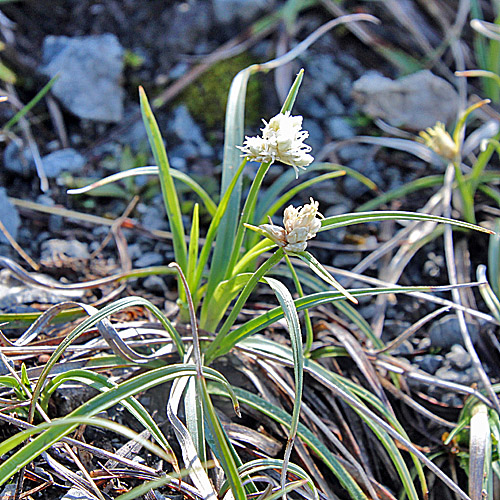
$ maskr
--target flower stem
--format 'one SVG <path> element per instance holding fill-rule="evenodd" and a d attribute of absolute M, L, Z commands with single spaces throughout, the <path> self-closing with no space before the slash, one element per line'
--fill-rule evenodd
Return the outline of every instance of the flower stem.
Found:
<path fill-rule="evenodd" d="M 260 166 L 250 188 L 249 193 L 245 202 L 238 228 L 231 256 L 225 275 L 225 279 L 228 279 L 232 274 L 240 253 L 246 229 L 243 224 L 251 222 L 253 216 L 258 195 L 263 179 L 270 167 L 271 162 L 263 162 Z"/>

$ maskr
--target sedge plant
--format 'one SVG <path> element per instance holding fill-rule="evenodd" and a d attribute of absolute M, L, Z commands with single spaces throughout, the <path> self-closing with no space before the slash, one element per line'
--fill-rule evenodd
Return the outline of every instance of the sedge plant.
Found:
<path fill-rule="evenodd" d="M 307 312 L 312 308 L 331 303 L 343 304 L 348 313 L 359 297 L 420 291 L 432 291 L 431 287 L 387 287 L 364 289 L 345 289 L 306 247 L 316 233 L 356 224 L 389 220 L 430 221 L 491 233 L 485 229 L 468 222 L 419 213 L 391 211 L 371 211 L 323 217 L 318 202 L 312 198 L 301 206 L 289 205 L 283 212 L 283 227 L 270 219 L 264 224 L 256 208 L 268 172 L 276 161 L 291 166 L 297 178 L 314 160 L 300 116 L 292 115 L 293 107 L 304 73 L 299 72 L 279 113 L 264 124 L 261 135 L 242 137 L 246 81 L 257 68 L 250 68 L 235 76 L 228 101 L 221 196 L 216 204 L 197 183 L 173 171 L 156 121 L 144 90 L 140 89 L 141 111 L 156 165 L 146 173 L 158 173 L 176 261 L 165 271 L 178 276 L 181 311 L 176 323 L 171 321 L 146 299 L 134 296 L 121 299 L 99 309 L 72 303 L 48 311 L 37 321 L 46 324 L 66 309 L 80 307 L 89 316 L 71 331 L 54 351 L 35 383 L 26 386 L 24 398 L 29 400 L 28 423 L 35 426 L 0 443 L 0 454 L 11 454 L 0 466 L 0 484 L 6 481 L 37 457 L 77 428 L 79 419 L 87 425 L 94 416 L 120 402 L 149 432 L 159 448 L 158 455 L 167 459 L 179 477 L 181 460 L 197 493 L 205 498 L 213 498 L 230 489 L 235 500 L 242 500 L 259 492 L 259 483 L 252 477 L 263 469 L 281 469 L 281 478 L 266 498 L 275 498 L 307 485 L 313 497 L 318 498 L 318 492 L 309 474 L 290 460 L 294 444 L 299 438 L 332 473 L 350 498 L 365 499 L 376 494 L 366 471 L 343 447 L 340 455 L 330 449 L 300 421 L 305 371 L 309 373 L 337 398 L 341 398 L 374 434 L 396 470 L 404 492 L 411 500 L 418 500 L 419 494 L 401 449 L 407 450 L 417 472 L 423 496 L 427 495 L 427 484 L 422 464 L 428 467 L 462 498 L 467 498 L 464 492 L 411 442 L 403 426 L 378 395 L 326 368 L 310 356 L 313 333 Z M 259 459 L 244 463 L 228 436 L 212 401 L 213 394 L 231 398 L 237 416 L 242 402 L 288 429 L 287 445 L 281 459 Z M 213 367 L 216 360 L 238 348 L 292 369 L 294 373 L 289 412 L 263 397 L 233 386 Z M 113 363 L 149 368 L 119 383 L 112 383 L 103 376 L 69 368 L 55 379 L 50 373 L 67 348 L 89 329 L 94 326 L 116 354 Z M 109 315 L 132 306 L 146 307 L 159 321 L 171 340 L 169 353 L 177 351 L 177 363 L 165 365 L 160 359 L 162 349 L 145 354 L 135 350 L 124 341 L 108 319 Z M 63 382 L 76 379 L 95 388 L 101 393 L 55 423 L 36 423 L 45 415 L 51 395 Z M 168 381 L 173 383 L 167 405 L 167 414 L 182 452 L 182 459 L 173 456 L 172 448 L 160 429 L 135 397 L 138 393 Z M 194 206 L 189 233 L 185 226 L 175 179 L 183 181 L 197 193 L 211 216 L 202 244 L 198 205 Z M 248 320 L 241 320 L 240 313 L 258 287 L 267 285 L 276 296 L 277 306 Z M 290 348 L 269 339 L 254 336 L 280 320 L 285 320 L 290 338 Z M 246 195 L 242 201 L 241 178 L 249 159 L 260 164 Z M 208 465 L 213 456 L 225 481 L 218 492 L 210 480 Z M 271 274 L 277 269 L 284 270 L 292 277 L 293 289 Z M 18 345 L 26 344 L 39 329 L 40 323 L 18 340 Z M 305 313 L 306 343 L 304 348 L 299 314 Z M 304 294 L 304 288 L 311 289 L 312 278 L 323 285 L 313 287 L 314 293 Z M 191 332 L 188 340 L 179 333 L 181 323 Z M 185 421 L 176 416 L 182 401 Z M 301 480 L 292 482 L 289 472 Z M 199 330 L 207 333 L 202 340 Z"/>

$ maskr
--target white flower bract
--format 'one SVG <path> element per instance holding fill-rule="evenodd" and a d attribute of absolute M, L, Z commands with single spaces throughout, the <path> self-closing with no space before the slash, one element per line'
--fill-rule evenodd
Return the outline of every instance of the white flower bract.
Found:
<path fill-rule="evenodd" d="M 291 206 L 287 207 L 284 212 L 283 222 L 284 228 L 271 223 L 260 225 L 260 229 L 264 230 L 267 236 L 279 246 L 283 248 L 286 253 L 298 253 L 304 251 L 307 246 L 307 240 L 313 238 L 321 227 L 321 220 L 317 217 L 323 217 L 318 211 L 319 203 L 310 198 L 310 203 L 298 208 Z"/>
<path fill-rule="evenodd" d="M 268 123 L 263 120 L 265 127 L 261 129 L 262 133 L 262 137 L 259 136 L 251 137 L 246 136 L 243 146 L 237 146 L 250 161 L 269 162 L 279 161 L 293 167 L 298 177 L 298 169 L 304 169 L 314 160 L 313 156 L 309 154 L 312 148 L 303 142 L 308 138 L 309 134 L 306 130 L 301 130 L 303 120 L 302 116 L 291 116 L 289 112 L 277 114 Z"/>

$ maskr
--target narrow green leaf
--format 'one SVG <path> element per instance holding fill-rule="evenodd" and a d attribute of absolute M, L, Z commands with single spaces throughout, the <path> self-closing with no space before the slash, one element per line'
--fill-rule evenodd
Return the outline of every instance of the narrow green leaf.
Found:
<path fill-rule="evenodd" d="M 295 79 L 292 85 L 284 102 L 280 111 L 283 114 L 287 112 L 291 112 L 300 88 L 303 78 L 304 74 L 304 70 L 300 69 L 299 73 L 297 74 Z"/>
<path fill-rule="evenodd" d="M 258 282 L 265 276 L 270 269 L 280 261 L 284 253 L 280 247 L 270 258 L 261 265 L 248 281 L 233 307 L 228 317 L 218 332 L 216 337 L 209 347 L 209 351 L 213 351 L 216 350 L 221 342 L 225 342 L 225 339 L 231 327 L 232 327 L 248 298 L 253 291 Z"/>
<path fill-rule="evenodd" d="M 352 477 L 345 469 L 339 461 L 314 434 L 310 431 L 301 423 L 299 423 L 297 432 L 299 437 L 304 441 L 335 475 L 352 499 L 366 500 L 366 497 L 360 488 Z M 239 388 L 234 388 L 236 395 L 241 402 L 266 415 L 277 422 L 290 428 L 291 424 L 291 417 L 282 409 L 264 400 L 259 396 Z M 210 392 L 214 394 L 225 395 L 224 389 L 210 385 Z"/>
<path fill-rule="evenodd" d="M 409 194 L 420 190 L 442 185 L 444 180 L 444 175 L 434 175 L 432 176 L 426 176 L 407 183 L 400 187 L 383 194 L 367 202 L 356 208 L 357 213 L 358 212 L 370 211 L 393 200 L 403 198 Z"/>
<path fill-rule="evenodd" d="M 175 256 L 176 261 L 185 272 L 187 267 L 187 249 L 185 239 L 185 233 L 179 201 L 171 173 L 168 158 L 158 125 L 152 111 L 143 88 L 139 87 L 141 111 L 149 142 L 156 162 L 159 168 L 160 181 L 162 189 L 164 203 L 166 210 L 172 233 Z"/>
<path fill-rule="evenodd" d="M 264 329 L 268 326 L 284 317 L 281 307 L 277 307 L 257 317 L 252 319 L 230 331 L 224 329 L 224 334 L 219 337 L 220 333 L 218 335 L 205 352 L 205 360 L 208 365 L 216 358 L 227 353 L 239 342 L 245 338 Z M 298 311 L 315 307 L 340 300 L 344 300 L 344 295 L 339 292 L 328 291 L 311 294 L 295 300 L 295 304 Z M 371 296 L 375 296 L 381 294 L 400 293 L 423 292 L 430 292 L 437 289 L 434 287 L 423 286 L 408 287 L 397 287 L 361 289 L 349 290 L 354 297 Z"/>
<path fill-rule="evenodd" d="M 61 75 L 57 74 L 52 78 L 50 80 L 33 98 L 4 125 L 3 130 L 7 131 L 13 126 L 33 108 L 47 93 L 52 87 L 59 77 Z"/>
<path fill-rule="evenodd" d="M 283 469 L 283 460 L 277 459 L 257 459 L 245 463 L 245 464 L 239 467 L 239 472 L 242 478 L 249 477 L 254 474 L 261 471 L 271 469 Z M 319 493 L 312 479 L 306 471 L 294 463 L 289 463 L 289 471 L 298 477 L 306 480 L 315 500 L 319 500 Z M 227 482 L 224 482 L 218 494 L 223 497 L 227 490 Z"/>
<path fill-rule="evenodd" d="M 198 388 L 201 392 L 201 397 L 203 402 L 203 406 L 206 416 L 206 422 L 214 438 L 214 442 L 217 452 L 217 457 L 220 461 L 228 481 L 231 487 L 231 491 L 235 500 L 247 500 L 245 489 L 238 471 L 238 467 L 233 456 L 233 450 L 223 429 L 208 392 L 205 378 L 200 378 Z"/>
<path fill-rule="evenodd" d="M 210 301 L 210 307 L 203 308 L 200 323 L 206 331 L 213 332 L 226 312 L 230 304 L 240 290 L 245 286 L 252 275 L 251 273 L 244 273 L 242 274 L 237 274 L 228 280 L 222 281 L 215 289 Z"/>
<path fill-rule="evenodd" d="M 66 372 L 53 378 L 43 389 L 40 399 L 40 405 L 46 412 L 51 395 L 63 384 L 69 381 L 77 381 L 88 385 L 102 392 L 105 392 L 117 386 L 105 376 L 88 370 L 75 369 Z M 131 396 L 121 401 L 122 405 L 148 430 L 158 443 L 171 458 L 169 460 L 172 464 L 172 459 L 176 462 L 174 454 L 166 438 L 154 420 L 140 402 Z"/>
<path fill-rule="evenodd" d="M 354 297 L 336 280 L 330 274 L 313 255 L 308 252 L 304 251 L 296 254 L 295 255 L 307 264 L 311 270 L 327 283 L 331 285 L 340 292 L 348 299 L 352 302 L 356 304 L 358 303 L 357 299 Z"/>
<path fill-rule="evenodd" d="M 180 377 L 186 377 L 196 375 L 195 366 L 184 365 L 172 365 L 147 372 L 134 377 L 105 392 L 94 397 L 59 421 L 60 425 L 50 428 L 27 444 L 0 465 L 0 485 L 4 483 L 24 466 L 78 426 L 81 418 L 91 417 L 117 404 L 124 399 Z M 6 454 L 27 439 L 23 433 L 19 433 L 0 443 L 0 455 Z M 226 379 L 213 369 L 204 368 L 203 374 L 206 378 L 222 384 L 233 398 L 233 405 L 236 400 L 233 392 Z"/>
<path fill-rule="evenodd" d="M 221 200 L 213 217 L 206 235 L 204 244 L 201 250 L 195 278 L 193 288 L 194 291 L 198 288 L 204 268 L 208 260 L 212 248 L 212 244 L 219 233 L 223 219 L 229 207 L 229 203 L 233 192 L 240 179 L 241 174 L 246 164 L 246 158 L 241 162 L 237 171 L 233 177 Z M 211 271 L 216 264 L 213 256 L 211 264 Z M 227 261 L 223 265 L 223 271 L 225 272 Z M 204 295 L 207 299 L 207 294 Z M 227 257 L 229 260 L 229 255 Z"/>
<path fill-rule="evenodd" d="M 195 275 L 198 257 L 199 246 L 199 205 L 196 203 L 194 206 L 191 225 L 190 238 L 188 253 L 187 280 L 190 288 L 193 289 Z"/>
<path fill-rule="evenodd" d="M 73 342 L 88 329 L 94 326 L 111 314 L 133 306 L 141 306 L 145 307 L 153 313 L 159 320 L 170 335 L 177 348 L 180 355 L 184 355 L 184 346 L 181 337 L 171 323 L 157 307 L 147 300 L 141 297 L 127 297 L 129 298 L 120 299 L 102 309 L 95 314 L 87 318 L 81 323 L 68 335 L 64 339 L 59 345 L 50 358 L 39 377 L 33 392 L 32 401 L 38 401 L 44 384 L 52 369 L 69 345 Z M 30 411 L 30 421 L 32 420 L 35 406 L 32 404 Z"/>
<path fill-rule="evenodd" d="M 87 193 L 109 184 L 135 176 L 150 175 L 159 175 L 159 168 L 156 166 L 145 166 L 141 167 L 131 168 L 111 175 L 99 180 L 95 181 L 90 184 L 77 188 L 67 190 L 67 194 L 74 195 Z M 185 184 L 195 192 L 199 196 L 208 212 L 213 216 L 216 210 L 216 205 L 210 196 L 201 185 L 188 175 L 176 169 L 170 168 L 170 172 L 173 178 L 179 180 Z"/>
<path fill-rule="evenodd" d="M 400 220 L 423 221 L 429 221 L 448 224 L 490 234 L 494 234 L 494 232 L 486 228 L 473 224 L 453 219 L 432 215 L 411 212 L 399 211 L 373 211 L 375 212 L 352 213 L 328 217 L 322 220 L 322 226 L 320 231 L 328 230 L 357 224 L 372 222 L 378 222 L 386 220 Z"/>
<path fill-rule="evenodd" d="M 290 431 L 285 452 L 281 483 L 282 489 L 284 489 L 287 473 L 288 464 L 297 432 L 300 415 L 301 404 L 302 400 L 304 356 L 303 351 L 301 330 L 297 312 L 293 299 L 289 291 L 280 281 L 268 277 L 264 279 L 274 292 L 279 302 L 285 318 L 289 331 L 292 349 L 294 369 L 295 391 L 294 402 L 290 427 Z"/>

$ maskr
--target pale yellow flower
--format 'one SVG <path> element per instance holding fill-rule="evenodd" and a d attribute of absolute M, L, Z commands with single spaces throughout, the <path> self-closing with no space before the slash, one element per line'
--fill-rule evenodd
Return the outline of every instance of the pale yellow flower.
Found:
<path fill-rule="evenodd" d="M 321 220 L 317 217 L 323 217 L 318 211 L 319 203 L 310 198 L 310 204 L 305 204 L 304 206 L 296 208 L 291 205 L 285 209 L 283 221 L 284 228 L 273 224 L 265 224 L 258 226 L 265 231 L 267 236 L 279 246 L 283 248 L 286 253 L 298 253 L 304 251 L 307 246 L 307 240 L 314 238 L 321 227 Z"/>
<path fill-rule="evenodd" d="M 419 134 L 425 145 L 441 156 L 449 160 L 454 161 L 458 158 L 459 151 L 457 146 L 448 132 L 447 132 L 443 123 L 437 122 L 435 126 L 428 128 L 424 131 L 421 131 Z"/>
<path fill-rule="evenodd" d="M 263 120 L 265 127 L 261 129 L 262 133 L 262 137 L 257 136 L 251 137 L 246 136 L 243 146 L 237 146 L 250 161 L 269 162 L 279 161 L 293 167 L 298 177 L 298 169 L 305 169 L 314 159 L 312 155 L 308 154 L 312 148 L 304 142 L 310 134 L 306 131 L 301 129 L 303 120 L 302 116 L 291 116 L 289 112 L 281 113 L 272 118 L 268 123 Z"/>

